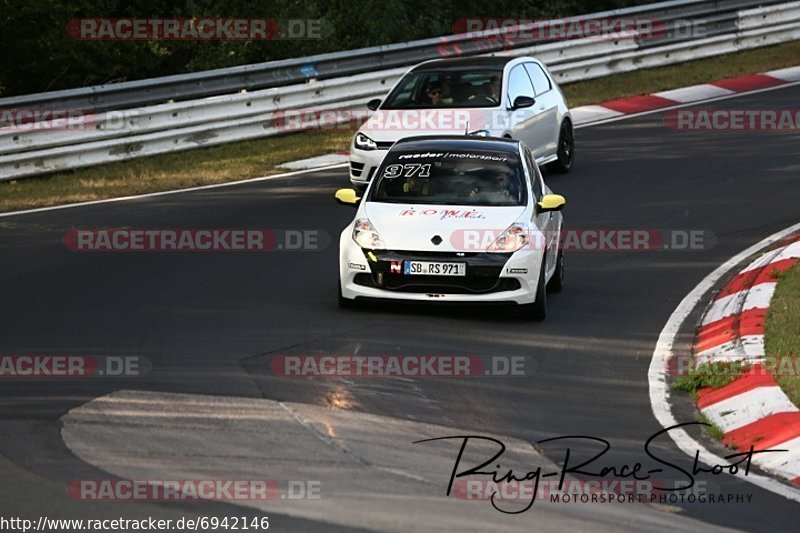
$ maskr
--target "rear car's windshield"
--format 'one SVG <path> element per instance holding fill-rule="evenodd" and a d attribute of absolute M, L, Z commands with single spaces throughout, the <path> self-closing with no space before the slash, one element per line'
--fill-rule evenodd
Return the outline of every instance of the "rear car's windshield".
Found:
<path fill-rule="evenodd" d="M 392 203 L 492 206 L 509 206 L 524 205 L 527 201 L 527 190 L 520 160 L 516 154 L 476 151 L 400 151 L 388 153 L 376 174 L 376 182 L 371 190 L 369 201 Z"/>
<path fill-rule="evenodd" d="M 502 76 L 502 70 L 474 70 L 464 71 L 445 70 L 441 71 L 429 71 L 413 72 L 406 75 L 385 100 L 382 109 L 454 108 L 464 108 L 497 107 L 500 103 Z"/>

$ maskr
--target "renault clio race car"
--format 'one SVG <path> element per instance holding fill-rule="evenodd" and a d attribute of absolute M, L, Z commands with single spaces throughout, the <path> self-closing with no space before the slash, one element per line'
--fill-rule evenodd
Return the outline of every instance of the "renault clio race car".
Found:
<path fill-rule="evenodd" d="M 546 289 L 561 290 L 564 273 L 564 260 L 559 237 L 563 222 L 560 211 L 566 202 L 562 196 L 553 194 L 544 181 L 530 149 L 519 141 L 493 138 L 438 136 L 401 139 L 390 149 L 362 197 L 353 188 L 336 191 L 337 202 L 358 207 L 354 219 L 341 233 L 339 264 L 339 304 L 344 307 L 363 299 L 460 302 L 502 302 L 519 305 L 524 315 L 540 320 L 546 316 Z"/>
<path fill-rule="evenodd" d="M 413 67 L 399 80 L 385 98 L 370 101 L 367 106 L 375 112 L 358 130 L 351 141 L 350 154 L 350 179 L 354 186 L 362 188 L 370 181 L 387 150 L 400 138 L 431 135 L 474 135 L 511 138 L 522 141 L 529 147 L 538 165 L 546 165 L 550 171 L 564 173 L 571 169 L 574 156 L 574 141 L 571 117 L 566 100 L 554 78 L 542 62 L 532 57 L 471 57 L 429 61 Z"/>

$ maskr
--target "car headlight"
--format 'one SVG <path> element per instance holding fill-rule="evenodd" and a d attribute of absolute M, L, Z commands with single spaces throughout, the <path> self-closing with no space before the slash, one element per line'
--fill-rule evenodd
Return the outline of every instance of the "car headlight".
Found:
<path fill-rule="evenodd" d="M 526 246 L 531 242 L 528 234 L 528 229 L 524 224 L 518 223 L 514 223 L 508 228 L 487 248 L 487 252 L 515 252 Z"/>
<path fill-rule="evenodd" d="M 355 137 L 355 147 L 362 150 L 377 150 L 377 144 L 371 139 L 362 133 L 358 132 Z"/>
<path fill-rule="evenodd" d="M 482 130 L 484 129 L 480 130 L 477 130 L 469 133 L 469 135 L 474 136 L 485 137 L 489 137 L 491 133 L 487 130 Z"/>
<path fill-rule="evenodd" d="M 362 219 L 357 219 L 354 225 L 352 236 L 353 239 L 361 248 L 374 250 L 377 249 L 385 249 L 385 245 L 380 236 L 371 223 L 368 218 L 360 218 Z"/>

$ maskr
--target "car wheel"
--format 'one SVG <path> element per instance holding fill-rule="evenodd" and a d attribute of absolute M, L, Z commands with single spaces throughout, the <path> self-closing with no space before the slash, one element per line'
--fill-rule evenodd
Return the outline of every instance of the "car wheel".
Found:
<path fill-rule="evenodd" d="M 547 165 L 547 169 L 556 173 L 566 173 L 570 171 L 574 161 L 574 138 L 572 126 L 568 120 L 562 124 L 559 136 L 557 155 L 557 159 Z"/>
<path fill-rule="evenodd" d="M 520 313 L 523 318 L 538 321 L 543 320 L 546 316 L 546 289 L 544 267 L 544 260 L 540 272 L 539 278 L 537 286 L 536 300 L 531 304 L 525 304 L 521 306 Z"/>
<path fill-rule="evenodd" d="M 341 285 L 341 278 L 338 282 L 338 287 L 337 294 L 338 304 L 340 308 L 353 308 L 356 304 L 356 300 L 350 299 L 343 297 Z"/>
<path fill-rule="evenodd" d="M 563 253 L 563 251 L 560 247 L 556 259 L 556 268 L 551 278 L 547 284 L 547 290 L 554 292 L 558 292 L 562 291 L 564 274 L 565 263 Z"/>

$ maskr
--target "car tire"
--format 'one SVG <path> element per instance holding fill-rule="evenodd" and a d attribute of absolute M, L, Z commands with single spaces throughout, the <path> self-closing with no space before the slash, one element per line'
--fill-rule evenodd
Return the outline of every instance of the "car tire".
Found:
<path fill-rule="evenodd" d="M 551 292 L 560 292 L 563 287 L 563 283 L 565 264 L 563 253 L 563 249 L 559 248 L 556 260 L 556 268 L 551 278 L 547 284 L 547 290 Z"/>
<path fill-rule="evenodd" d="M 539 279 L 537 285 L 536 300 L 530 304 L 524 304 L 520 306 L 520 313 L 522 317 L 529 320 L 540 321 L 546 317 L 546 292 L 545 275 L 544 270 L 545 266 L 543 261 L 542 267 L 540 271 Z"/>
<path fill-rule="evenodd" d="M 573 166 L 574 158 L 574 135 L 572 126 L 569 121 L 565 121 L 561 127 L 559 137 L 557 154 L 558 159 L 546 165 L 547 169 L 555 173 L 568 173 Z"/>
<path fill-rule="evenodd" d="M 340 308 L 352 308 L 356 306 L 356 300 L 352 299 L 345 298 L 342 293 L 341 280 L 339 278 L 338 285 L 337 296 L 338 304 Z"/>

